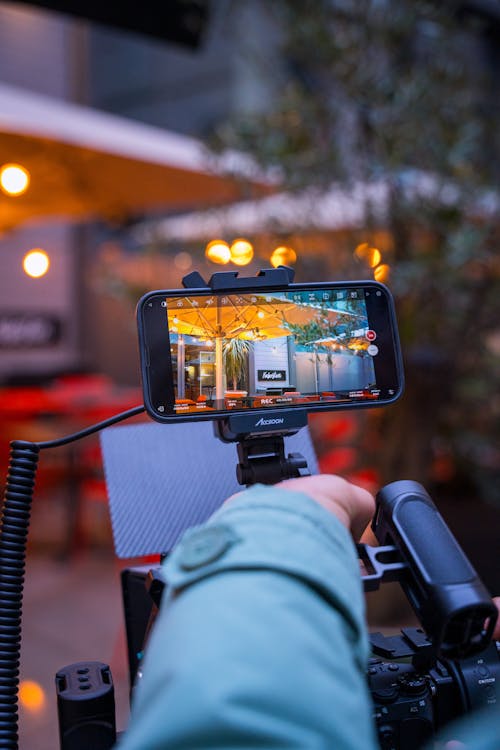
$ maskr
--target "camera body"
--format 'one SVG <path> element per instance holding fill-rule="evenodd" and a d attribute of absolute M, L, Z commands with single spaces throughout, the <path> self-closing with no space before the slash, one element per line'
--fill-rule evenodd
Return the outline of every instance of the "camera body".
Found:
<path fill-rule="evenodd" d="M 374 652 L 391 654 L 392 658 L 383 657 L 374 653 L 367 668 L 367 677 L 374 708 L 374 720 L 382 750 L 419 750 L 437 731 L 441 733 L 449 723 L 470 711 L 497 707 L 500 702 L 500 644 L 492 642 L 481 652 L 459 660 L 449 660 L 432 657 L 432 645 L 419 628 L 403 629 L 401 636 L 384 637 L 379 632 L 371 635 Z"/>
<path fill-rule="evenodd" d="M 425 741 L 431 738 L 434 732 L 435 721 L 433 701 L 433 689 L 428 676 L 419 675 L 412 664 L 386 661 L 376 657 L 371 657 L 367 673 L 368 681 L 374 707 L 374 717 L 380 744 L 382 750 L 397 750 L 401 748 L 413 750 L 422 746 Z"/>

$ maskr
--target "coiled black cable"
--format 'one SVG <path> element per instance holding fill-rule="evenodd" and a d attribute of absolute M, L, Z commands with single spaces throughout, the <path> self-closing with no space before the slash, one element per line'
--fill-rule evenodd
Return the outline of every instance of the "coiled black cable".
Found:
<path fill-rule="evenodd" d="M 26 548 L 35 478 L 39 455 L 39 448 L 37 444 L 23 441 L 12 441 L 4 500 L 0 541 L 0 747 L 17 749 L 18 739 L 18 722 L 17 699 L 19 680 L 22 603 L 25 568 Z"/>
<path fill-rule="evenodd" d="M 4 494 L 0 540 L 0 750 L 18 750 L 18 698 L 21 634 L 22 604 L 26 559 L 27 539 L 40 449 L 58 447 L 77 440 L 119 422 L 144 412 L 144 406 L 140 405 L 71 435 L 55 440 L 37 443 L 15 440 L 10 443 L 10 458 Z"/>

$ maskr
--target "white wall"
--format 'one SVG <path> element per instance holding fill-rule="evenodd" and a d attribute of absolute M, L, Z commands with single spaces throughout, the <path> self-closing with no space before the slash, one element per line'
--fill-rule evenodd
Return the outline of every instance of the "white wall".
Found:
<path fill-rule="evenodd" d="M 297 389 L 302 392 L 309 393 L 317 391 L 354 390 L 366 387 L 375 381 L 373 361 L 370 357 L 361 357 L 350 354 L 333 354 L 331 367 L 328 365 L 326 353 L 319 353 L 316 366 L 314 352 L 297 352 L 296 356 L 297 380 Z"/>
<path fill-rule="evenodd" d="M 282 388 L 290 385 L 289 374 L 288 343 L 288 336 L 262 341 L 258 341 L 254 342 L 253 349 L 254 354 L 253 375 L 256 389 Z M 284 378 L 281 380 L 274 380 L 258 379 L 258 371 L 279 371 L 284 373 Z"/>

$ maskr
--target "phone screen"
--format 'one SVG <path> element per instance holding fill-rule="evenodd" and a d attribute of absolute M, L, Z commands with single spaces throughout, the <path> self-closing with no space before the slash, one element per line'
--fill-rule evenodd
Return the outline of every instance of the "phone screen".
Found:
<path fill-rule="evenodd" d="M 285 290 L 268 291 L 216 292 L 189 290 L 151 292 L 139 301 L 138 316 L 145 403 L 150 415 L 161 420 L 175 418 L 215 418 L 227 412 L 301 407 L 310 410 L 387 403 L 396 399 L 402 391 L 402 374 L 398 340 L 391 295 L 385 287 L 375 282 L 347 282 L 343 284 L 292 285 Z"/>

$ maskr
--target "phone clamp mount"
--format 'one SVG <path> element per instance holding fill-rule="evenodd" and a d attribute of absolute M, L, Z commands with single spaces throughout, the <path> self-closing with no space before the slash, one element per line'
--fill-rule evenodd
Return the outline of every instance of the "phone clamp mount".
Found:
<path fill-rule="evenodd" d="M 285 410 L 258 419 L 254 416 L 231 416 L 214 422 L 214 432 L 216 437 L 226 443 L 236 442 L 239 461 L 236 468 L 237 482 L 242 485 L 252 485 L 258 483 L 273 484 L 286 479 L 311 475 L 306 460 L 300 453 L 290 453 L 286 456 L 284 438 L 294 434 L 307 424 L 307 413 L 303 410 L 295 411 Z M 284 425 L 283 429 L 277 430 L 277 425 Z"/>
<path fill-rule="evenodd" d="M 294 269 L 287 266 L 281 265 L 276 268 L 266 269 L 261 269 L 254 277 L 239 277 L 238 271 L 224 272 L 217 272 L 211 276 L 207 283 L 198 271 L 194 271 L 183 277 L 182 284 L 185 288 L 196 289 L 203 289 L 208 292 L 221 291 L 240 291 L 259 288 L 274 288 L 278 287 L 285 288 L 293 282 L 295 275 Z"/>
<path fill-rule="evenodd" d="M 298 453 L 285 454 L 284 439 L 287 435 L 291 435 L 307 425 L 307 410 L 280 410 L 280 412 L 269 410 L 269 415 L 257 418 L 251 415 L 231 416 L 214 420 L 214 432 L 216 437 L 226 443 L 236 442 L 239 461 L 236 471 L 239 485 L 251 485 L 256 483 L 273 484 L 285 479 L 310 475 L 306 459 Z M 278 266 L 277 268 L 263 269 L 254 277 L 239 277 L 238 272 L 218 272 L 212 275 L 209 281 L 205 282 L 200 273 L 195 271 L 184 277 L 181 282 L 185 288 L 205 289 L 209 291 L 243 291 L 248 289 L 285 288 L 294 281 L 294 269 L 286 266 Z"/>

